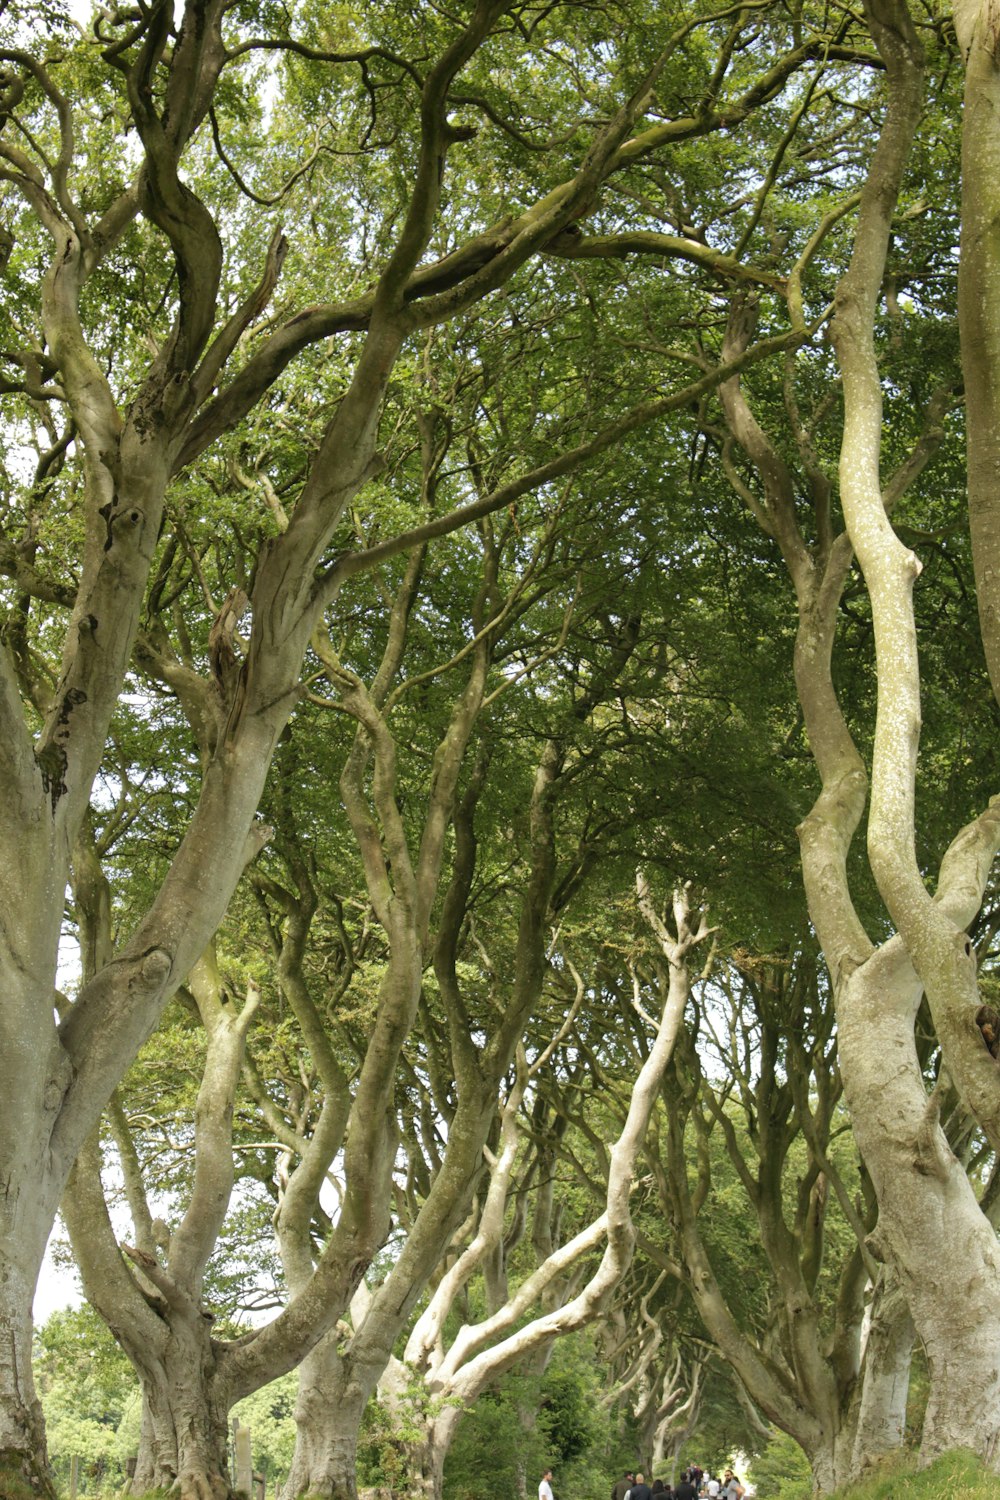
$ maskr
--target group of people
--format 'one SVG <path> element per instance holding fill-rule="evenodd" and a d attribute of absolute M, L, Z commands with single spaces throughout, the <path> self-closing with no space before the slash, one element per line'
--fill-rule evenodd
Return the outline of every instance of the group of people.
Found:
<path fill-rule="evenodd" d="M 642 1473 L 625 1472 L 623 1478 L 617 1480 L 611 1491 L 611 1500 L 743 1500 L 746 1490 L 731 1468 L 726 1469 L 722 1478 L 708 1474 L 695 1463 L 684 1470 L 676 1486 L 655 1478 L 651 1485 L 647 1484 Z"/>
<path fill-rule="evenodd" d="M 626 1471 L 623 1477 L 615 1482 L 610 1493 L 610 1500 L 743 1500 L 746 1490 L 731 1468 L 726 1469 L 721 1480 L 716 1476 L 708 1475 L 696 1464 L 686 1469 L 675 1486 L 656 1478 L 648 1485 L 643 1474 Z M 554 1500 L 552 1485 L 553 1471 L 547 1468 L 538 1486 L 538 1500 Z"/>

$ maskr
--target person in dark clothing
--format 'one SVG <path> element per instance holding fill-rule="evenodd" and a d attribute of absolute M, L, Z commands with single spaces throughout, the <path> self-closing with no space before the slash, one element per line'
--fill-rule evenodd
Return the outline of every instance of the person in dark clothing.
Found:
<path fill-rule="evenodd" d="M 641 1473 L 637 1473 L 634 1482 L 631 1487 L 630 1494 L 630 1500 L 651 1500 L 652 1492 L 650 1488 L 644 1481 L 644 1477 Z"/>
<path fill-rule="evenodd" d="M 680 1481 L 674 1489 L 674 1500 L 698 1500 L 698 1491 L 688 1471 L 684 1471 Z"/>
<path fill-rule="evenodd" d="M 633 1483 L 634 1475 L 632 1471 L 625 1471 L 624 1477 L 616 1481 L 611 1491 L 611 1500 L 624 1500 Z"/>
<path fill-rule="evenodd" d="M 664 1493 L 664 1485 L 662 1479 L 656 1478 L 652 1481 L 651 1490 L 651 1494 L 654 1498 L 654 1500 L 658 1500 L 658 1497 L 662 1497 Z"/>

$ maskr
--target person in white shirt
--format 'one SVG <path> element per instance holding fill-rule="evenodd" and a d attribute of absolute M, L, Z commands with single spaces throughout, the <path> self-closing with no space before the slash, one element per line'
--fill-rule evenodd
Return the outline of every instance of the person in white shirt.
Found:
<path fill-rule="evenodd" d="M 547 1469 L 544 1473 L 538 1487 L 538 1500 L 554 1500 L 553 1492 L 551 1487 L 552 1469 Z"/>
<path fill-rule="evenodd" d="M 717 1478 L 711 1477 L 707 1482 L 707 1493 L 711 1500 L 717 1500 L 720 1493 L 720 1483 Z"/>

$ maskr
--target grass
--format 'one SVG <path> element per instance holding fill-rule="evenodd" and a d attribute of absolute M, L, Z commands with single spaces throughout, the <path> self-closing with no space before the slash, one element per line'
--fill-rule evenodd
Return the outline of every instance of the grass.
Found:
<path fill-rule="evenodd" d="M 997 1475 L 989 1472 L 978 1457 L 966 1450 L 955 1450 L 942 1455 L 929 1467 L 919 1470 L 915 1454 L 899 1452 L 886 1458 L 862 1481 L 838 1490 L 832 1500 L 897 1500 L 904 1495 L 909 1500 L 996 1500 L 998 1488 Z M 809 1487 L 796 1484 L 782 1487 L 777 1500 L 810 1500 Z"/>

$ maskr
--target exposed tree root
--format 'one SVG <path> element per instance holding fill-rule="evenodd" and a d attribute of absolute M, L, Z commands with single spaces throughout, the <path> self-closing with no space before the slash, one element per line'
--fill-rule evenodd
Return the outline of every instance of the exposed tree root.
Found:
<path fill-rule="evenodd" d="M 232 1492 L 226 1479 L 219 1475 L 211 1476 L 203 1470 L 189 1470 L 182 1471 L 179 1480 L 179 1492 L 180 1500 L 231 1500 Z"/>

